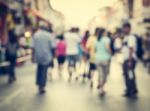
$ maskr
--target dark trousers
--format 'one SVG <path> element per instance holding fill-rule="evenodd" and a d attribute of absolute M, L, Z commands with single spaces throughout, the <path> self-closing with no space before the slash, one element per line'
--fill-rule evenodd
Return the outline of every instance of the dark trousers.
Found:
<path fill-rule="evenodd" d="M 38 64 L 37 69 L 37 73 L 36 84 L 40 87 L 45 87 L 46 86 L 47 76 L 48 65 L 42 65 Z"/>
<path fill-rule="evenodd" d="M 137 91 L 136 82 L 136 77 L 135 72 L 136 62 L 133 58 L 131 61 L 132 66 L 131 64 L 130 68 L 128 64 L 129 61 L 127 60 L 124 62 L 123 67 L 123 71 L 124 77 L 126 88 L 126 93 L 130 93 L 129 94 L 136 92 L 134 91 Z M 130 71 L 132 75 L 132 76 L 131 78 Z"/>
<path fill-rule="evenodd" d="M 9 75 L 9 79 L 16 79 L 15 71 L 16 63 L 16 59 L 15 58 L 11 60 L 8 61 L 10 62 L 9 69 L 9 73 L 8 71 Z"/>

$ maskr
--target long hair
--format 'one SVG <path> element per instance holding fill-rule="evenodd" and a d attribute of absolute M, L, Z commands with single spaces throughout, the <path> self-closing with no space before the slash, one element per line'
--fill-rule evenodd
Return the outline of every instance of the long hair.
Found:
<path fill-rule="evenodd" d="M 98 36 L 98 41 L 100 41 L 103 36 L 103 35 L 106 30 L 104 29 L 100 29 Z"/>
<path fill-rule="evenodd" d="M 95 30 L 95 31 L 94 35 L 97 36 L 99 35 L 99 31 L 101 30 L 98 26 Z"/>
<path fill-rule="evenodd" d="M 90 35 L 89 31 L 87 30 L 84 35 L 83 39 L 86 40 L 87 40 Z"/>

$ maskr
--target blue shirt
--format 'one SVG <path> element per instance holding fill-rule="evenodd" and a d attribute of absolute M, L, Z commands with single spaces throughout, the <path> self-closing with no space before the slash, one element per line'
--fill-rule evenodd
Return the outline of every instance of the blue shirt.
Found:
<path fill-rule="evenodd" d="M 110 44 L 110 39 L 107 37 L 102 37 L 100 41 L 98 41 L 95 43 L 95 47 L 96 53 L 95 52 L 96 56 L 95 54 L 96 58 L 96 62 L 101 62 L 108 61 L 109 60 L 111 56 L 107 48 L 107 46 L 111 45 Z"/>

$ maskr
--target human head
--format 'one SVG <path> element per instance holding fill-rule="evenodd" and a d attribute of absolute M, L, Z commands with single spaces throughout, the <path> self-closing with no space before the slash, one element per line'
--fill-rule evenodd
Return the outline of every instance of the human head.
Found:
<path fill-rule="evenodd" d="M 79 27 L 76 27 L 75 29 L 78 34 L 80 30 Z"/>
<path fill-rule="evenodd" d="M 62 34 L 58 36 L 59 41 L 60 40 L 64 40 L 64 38 L 63 34 Z"/>
<path fill-rule="evenodd" d="M 102 37 L 106 35 L 106 30 L 104 29 L 100 29 L 98 37 L 98 41 L 100 41 Z"/>
<path fill-rule="evenodd" d="M 95 30 L 95 31 L 94 35 L 97 36 L 99 35 L 100 28 L 97 27 Z"/>
<path fill-rule="evenodd" d="M 125 35 L 128 35 L 131 31 L 131 25 L 128 21 L 127 23 L 123 24 L 123 31 Z"/>
<path fill-rule="evenodd" d="M 72 28 L 74 27 L 70 28 L 69 32 L 74 32 L 74 28 Z"/>

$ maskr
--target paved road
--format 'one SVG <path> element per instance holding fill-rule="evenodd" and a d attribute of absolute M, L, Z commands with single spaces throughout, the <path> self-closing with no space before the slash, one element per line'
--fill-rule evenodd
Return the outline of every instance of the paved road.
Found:
<path fill-rule="evenodd" d="M 88 82 L 84 83 L 83 84 L 80 80 L 77 82 L 73 81 L 69 84 L 67 80 L 67 71 L 65 70 L 62 78 L 59 78 L 57 74 L 57 70 L 56 68 L 53 72 L 53 81 L 48 80 L 47 91 L 48 92 L 44 95 L 39 95 L 37 92 L 37 88 L 35 85 L 35 65 L 28 64 L 23 67 L 18 68 L 17 71 L 17 77 L 18 79 L 16 83 L 12 85 L 8 85 L 6 82 L 7 80 L 6 76 L 0 77 L 0 111 L 149 111 L 150 107 L 150 88 L 149 84 L 150 80 L 150 76 L 147 73 L 142 64 L 138 64 L 136 72 L 137 72 L 137 80 L 139 92 L 139 95 L 137 99 L 129 99 L 122 97 L 122 96 L 124 89 L 124 84 L 121 72 L 121 67 L 117 64 L 114 62 L 112 62 L 111 69 L 111 74 L 109 75 L 108 82 L 106 88 L 107 94 L 104 98 L 100 98 L 98 95 L 98 91 L 96 89 L 96 81 L 95 83 L 95 88 L 92 90 L 90 90 Z M 97 81 L 96 80 L 96 75 L 94 80 Z"/>

